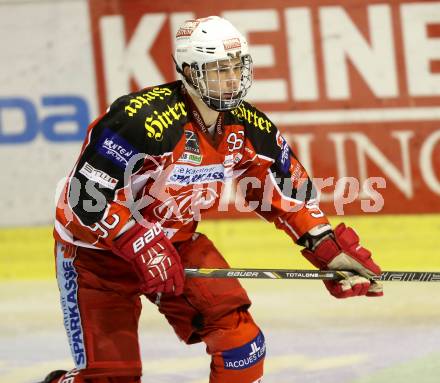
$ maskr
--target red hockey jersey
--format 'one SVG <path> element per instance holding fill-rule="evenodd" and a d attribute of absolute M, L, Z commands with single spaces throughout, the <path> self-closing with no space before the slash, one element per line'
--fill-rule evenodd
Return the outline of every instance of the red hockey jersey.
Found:
<path fill-rule="evenodd" d="M 239 191 L 235 205 L 238 210 L 253 211 L 286 232 L 295 241 L 312 228 L 329 222 L 317 205 L 312 182 L 287 143 L 269 118 L 252 105 L 244 102 L 236 110 L 220 113 L 213 137 L 209 134 L 197 109 L 180 80 L 123 96 L 114 102 L 106 113 L 91 124 L 79 158 L 67 181 L 57 206 L 54 234 L 57 240 L 85 247 L 108 249 L 117 234 L 144 218 L 150 221 L 160 221 L 168 237 L 174 242 L 187 240 L 196 229 L 197 223 L 205 212 L 215 209 L 223 210 L 221 195 L 229 182 L 237 182 Z"/>

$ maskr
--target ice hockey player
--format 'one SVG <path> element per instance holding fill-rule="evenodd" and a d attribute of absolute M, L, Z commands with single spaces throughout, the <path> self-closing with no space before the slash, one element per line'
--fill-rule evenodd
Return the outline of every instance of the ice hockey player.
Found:
<path fill-rule="evenodd" d="M 264 113 L 243 100 L 252 84 L 252 61 L 246 40 L 229 21 L 215 16 L 185 22 L 177 32 L 174 59 L 181 80 L 140 90 L 117 99 L 103 115 L 90 125 L 79 157 L 61 194 L 57 209 L 54 233 L 57 275 L 65 326 L 75 366 L 72 371 L 53 371 L 43 383 L 140 383 L 142 373 L 138 334 L 138 321 L 141 310 L 140 295 L 145 295 L 166 318 L 179 338 L 188 344 L 204 342 L 211 359 L 210 383 L 256 383 L 262 380 L 266 346 L 263 332 L 254 321 L 249 311 L 251 303 L 240 283 L 234 279 L 184 278 L 184 268 L 227 268 L 228 264 L 209 239 L 196 230 L 200 215 L 219 208 L 221 189 L 233 178 L 240 186 L 245 206 L 287 233 L 295 243 L 303 247 L 302 254 L 317 268 L 351 270 L 355 272 L 342 281 L 325 282 L 327 289 L 337 298 L 382 295 L 382 286 L 370 279 L 381 272 L 371 258 L 371 253 L 360 245 L 358 235 L 342 223 L 333 230 L 317 203 L 313 186 L 306 172 L 277 128 Z M 150 381 L 149 372 L 144 370 L 145 381 Z"/>

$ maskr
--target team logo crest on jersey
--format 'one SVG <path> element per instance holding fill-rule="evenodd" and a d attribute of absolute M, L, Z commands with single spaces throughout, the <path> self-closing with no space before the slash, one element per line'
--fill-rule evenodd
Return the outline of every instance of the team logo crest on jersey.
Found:
<path fill-rule="evenodd" d="M 186 139 L 184 151 L 181 156 L 177 162 L 181 162 L 186 163 L 198 165 L 202 163 L 203 156 L 201 155 L 199 141 L 197 136 L 194 131 L 186 130 L 185 133 L 185 137 Z"/>
<path fill-rule="evenodd" d="M 190 152 L 196 154 L 200 154 L 200 150 L 199 141 L 197 136 L 195 132 L 189 130 L 185 130 L 185 136 L 186 140 L 185 147 L 185 151 Z"/>

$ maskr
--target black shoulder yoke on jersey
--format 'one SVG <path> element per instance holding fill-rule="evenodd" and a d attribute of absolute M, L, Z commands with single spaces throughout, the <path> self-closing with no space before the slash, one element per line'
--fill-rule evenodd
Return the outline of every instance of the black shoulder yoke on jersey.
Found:
<path fill-rule="evenodd" d="M 72 183 L 69 192 L 69 201 L 75 213 L 83 223 L 90 226 L 103 218 L 107 203 L 115 199 L 116 190 L 124 187 L 126 180 L 125 174 L 127 169 L 132 173 L 139 170 L 146 155 L 156 156 L 173 151 L 183 134 L 183 127 L 188 120 L 189 115 L 181 92 L 182 82 L 177 81 L 170 83 L 141 90 L 118 98 L 110 107 L 106 114 L 98 120 L 89 132 L 89 136 L 73 176 L 80 181 Z M 90 208 L 90 199 L 94 209 L 88 209 L 84 207 L 86 201 Z M 134 158 L 134 166 L 129 166 L 131 158 Z M 77 190 L 72 190 L 75 184 Z M 106 196 L 104 201 L 101 196 Z"/>
<path fill-rule="evenodd" d="M 142 127 L 144 137 L 145 153 L 153 155 L 159 155 L 167 152 L 171 152 L 183 134 L 183 126 L 189 119 L 187 107 L 181 91 L 183 85 L 181 81 L 173 82 L 154 87 L 146 88 L 119 98 L 112 105 L 110 109 L 116 108 L 121 115 L 124 124 L 133 125 L 138 127 Z"/>
<path fill-rule="evenodd" d="M 264 156 L 273 160 L 275 162 L 271 165 L 270 169 L 281 191 L 288 197 L 307 201 L 316 196 L 313 185 L 310 179 L 302 184 L 301 190 L 297 190 L 293 188 L 291 179 L 290 158 L 292 158 L 302 167 L 295 155 L 276 127 L 264 113 L 248 102 L 243 102 L 239 107 L 226 114 L 225 121 L 226 124 L 238 122 L 245 127 L 245 135 L 251 142 L 258 155 Z"/>

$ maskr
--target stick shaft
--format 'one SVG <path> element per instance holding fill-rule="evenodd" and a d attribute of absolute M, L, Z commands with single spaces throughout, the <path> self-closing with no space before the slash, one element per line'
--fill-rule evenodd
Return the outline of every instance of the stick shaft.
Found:
<path fill-rule="evenodd" d="M 257 279 L 288 279 L 319 280 L 337 280 L 344 279 L 344 275 L 341 271 L 329 270 L 308 270 L 286 269 L 246 269 L 242 268 L 212 269 L 206 269 L 185 269 L 185 273 L 187 277 L 211 278 L 234 278 Z M 440 282 L 440 272 L 426 272 L 404 271 L 384 271 L 381 276 L 374 279 L 382 281 L 417 282 Z"/>

